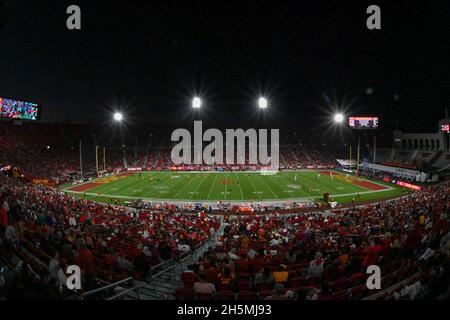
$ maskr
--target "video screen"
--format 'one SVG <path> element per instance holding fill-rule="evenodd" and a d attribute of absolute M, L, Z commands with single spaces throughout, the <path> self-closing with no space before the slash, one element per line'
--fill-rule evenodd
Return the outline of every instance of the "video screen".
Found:
<path fill-rule="evenodd" d="M 0 116 L 2 119 L 25 120 L 29 120 L 34 121 L 38 119 L 39 111 L 40 106 L 34 103 L 16 100 L 5 98 L 0 98 Z"/>
<path fill-rule="evenodd" d="M 349 126 L 354 129 L 377 129 L 378 127 L 379 118 L 377 117 L 349 117 Z"/>

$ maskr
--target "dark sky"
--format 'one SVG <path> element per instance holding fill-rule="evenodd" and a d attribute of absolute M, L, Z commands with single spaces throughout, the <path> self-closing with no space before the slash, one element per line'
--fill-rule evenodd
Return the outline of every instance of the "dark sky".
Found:
<path fill-rule="evenodd" d="M 385 127 L 399 127 L 411 131 L 436 131 L 436 122 L 444 116 L 444 106 L 450 107 L 450 8 L 449 1 L 255 1 L 198 1 L 184 0 L 136 1 L 24 0 L 17 9 L 14 21 L 0 32 L 0 95 L 40 102 L 43 106 L 42 120 L 65 119 L 91 119 L 108 113 L 111 109 L 122 108 L 130 118 L 167 122 L 192 118 L 189 99 L 197 93 L 206 101 L 202 116 L 223 126 L 261 116 L 255 112 L 255 101 L 261 93 L 270 99 L 270 117 L 277 125 L 305 121 L 321 121 L 334 109 L 345 109 L 348 114 L 379 115 Z M 382 31 L 369 31 L 366 27 L 366 7 L 374 3 L 380 5 L 382 12 Z M 76 3 L 82 8 L 82 31 L 66 30 L 66 7 Z M 365 94 L 368 87 L 373 89 L 373 95 Z"/>

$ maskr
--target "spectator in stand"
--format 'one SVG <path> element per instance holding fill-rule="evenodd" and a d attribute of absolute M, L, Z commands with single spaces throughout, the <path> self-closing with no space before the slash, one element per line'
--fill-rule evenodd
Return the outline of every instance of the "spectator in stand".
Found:
<path fill-rule="evenodd" d="M 312 260 L 309 266 L 306 277 L 309 279 L 320 278 L 324 270 L 324 266 L 325 261 L 322 257 L 322 253 L 320 252 L 316 252 L 314 260 Z"/>
<path fill-rule="evenodd" d="M 84 241 L 79 241 L 79 249 L 75 259 L 76 264 L 78 265 L 83 272 L 85 274 L 89 275 L 93 273 L 95 264 L 93 255 L 92 254 L 91 250 L 86 247 L 86 244 L 83 239 L 79 239 Z"/>
<path fill-rule="evenodd" d="M 280 264 L 277 270 L 273 272 L 273 277 L 275 282 L 278 283 L 285 283 L 288 279 L 289 274 L 287 270 L 286 269 L 286 265 Z"/>
<path fill-rule="evenodd" d="M 55 253 L 54 257 L 50 260 L 48 268 L 50 273 L 54 280 L 57 284 L 57 286 L 66 286 L 67 282 L 67 278 L 65 274 L 60 265 L 58 258 L 59 258 L 57 253 Z"/>
<path fill-rule="evenodd" d="M 150 274 L 151 256 L 151 252 L 149 251 L 147 247 L 144 247 L 143 251 L 138 254 L 139 255 L 135 257 L 134 262 L 134 269 L 137 271 L 142 273 L 145 279 L 147 279 Z"/>
<path fill-rule="evenodd" d="M 377 236 L 374 240 L 373 245 L 370 246 L 367 250 L 364 261 L 363 262 L 363 269 L 364 267 L 363 273 L 369 266 L 373 265 L 377 265 L 382 249 L 381 241 Z"/>
<path fill-rule="evenodd" d="M 418 224 L 417 224 L 411 232 L 409 233 L 407 238 L 405 242 L 405 249 L 407 257 L 409 257 L 420 247 L 422 238 L 422 232 Z"/>
<path fill-rule="evenodd" d="M 198 294 L 207 294 L 211 295 L 211 297 L 215 295 L 216 291 L 214 284 L 207 281 L 206 277 L 204 274 L 200 274 L 200 281 L 195 283 L 193 287 L 195 293 Z"/>
<path fill-rule="evenodd" d="M 255 276 L 254 281 L 255 285 L 262 284 L 272 285 L 275 281 L 273 275 L 273 274 L 267 266 L 266 266 L 258 272 Z"/>
<path fill-rule="evenodd" d="M 276 284 L 274 287 L 272 295 L 265 298 L 267 299 L 264 300 L 288 300 L 288 296 L 284 293 L 284 286 L 281 284 Z"/>
<path fill-rule="evenodd" d="M 223 270 L 223 272 L 218 275 L 218 280 L 219 288 L 223 288 L 225 287 L 229 289 L 231 289 L 234 285 L 236 278 L 235 274 L 231 272 L 232 271 L 228 268 L 226 266 Z"/>
<path fill-rule="evenodd" d="M 187 270 L 184 271 L 181 276 L 181 280 L 186 288 L 192 288 L 195 283 L 200 281 L 200 279 L 198 275 L 194 272 L 194 265 L 188 265 L 188 266 Z"/>

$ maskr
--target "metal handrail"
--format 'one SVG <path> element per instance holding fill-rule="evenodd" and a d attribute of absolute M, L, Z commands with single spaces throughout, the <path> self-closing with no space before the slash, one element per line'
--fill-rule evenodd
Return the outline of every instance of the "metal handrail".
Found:
<path fill-rule="evenodd" d="M 136 296 L 139 301 L 140 299 L 139 293 L 139 289 L 138 287 L 135 287 L 128 289 L 121 292 L 116 295 L 109 298 L 106 300 L 114 300 L 127 294 L 132 291 L 136 293 Z"/>
<path fill-rule="evenodd" d="M 79 298 L 83 298 L 106 290 L 124 283 L 126 283 L 134 280 L 134 278 L 133 277 L 129 277 L 127 278 L 114 283 L 104 286 L 100 288 L 94 289 L 90 291 L 84 293 L 79 296 Z"/>

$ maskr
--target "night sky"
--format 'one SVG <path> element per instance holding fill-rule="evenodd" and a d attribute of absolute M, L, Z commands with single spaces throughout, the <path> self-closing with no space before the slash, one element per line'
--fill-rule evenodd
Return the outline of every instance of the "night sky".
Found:
<path fill-rule="evenodd" d="M 34 101 L 43 105 L 42 120 L 71 120 L 85 121 L 97 119 L 120 107 L 130 118 L 152 122 L 191 121 L 190 98 L 199 94 L 206 103 L 201 116 L 217 125 L 227 126 L 244 121 L 248 123 L 260 116 L 255 110 L 257 97 L 262 94 L 270 100 L 270 108 L 264 117 L 271 118 L 274 126 L 312 121 L 322 122 L 334 110 L 340 109 L 351 115 L 379 115 L 385 128 L 401 128 L 408 131 L 436 131 L 436 124 L 444 115 L 444 107 L 450 105 L 450 1 L 288 1 L 170 1 L 106 1 L 24 0 L 16 10 L 14 20 L 0 31 L 0 95 Z M 69 31 L 66 27 L 66 7 L 71 4 L 80 5 L 82 12 L 82 31 Z M 371 4 L 380 5 L 382 12 L 382 30 L 371 31 L 366 28 L 366 7 Z M 372 88 L 373 94 L 367 94 L 367 88 Z"/>

